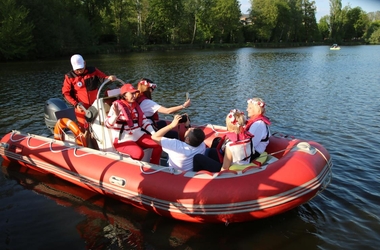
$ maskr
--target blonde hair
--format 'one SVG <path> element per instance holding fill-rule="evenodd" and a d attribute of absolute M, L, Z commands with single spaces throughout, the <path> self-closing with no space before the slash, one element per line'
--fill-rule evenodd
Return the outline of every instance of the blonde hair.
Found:
<path fill-rule="evenodd" d="M 237 133 L 235 134 L 239 134 L 244 128 L 243 128 L 246 123 L 246 118 L 244 112 L 241 111 L 237 109 L 234 109 L 233 111 L 232 109 L 226 117 L 226 126 L 228 131 L 231 131 Z"/>

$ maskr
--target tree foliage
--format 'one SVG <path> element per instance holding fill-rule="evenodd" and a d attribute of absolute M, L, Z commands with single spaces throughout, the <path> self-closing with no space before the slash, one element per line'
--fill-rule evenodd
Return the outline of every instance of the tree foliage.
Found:
<path fill-rule="evenodd" d="M 369 22 L 367 16 L 364 12 L 360 7 L 356 7 L 352 9 L 348 6 L 344 8 L 345 12 L 345 14 L 343 18 L 343 37 L 345 40 L 356 39 L 362 37 L 364 34 Z"/>
<path fill-rule="evenodd" d="M 343 19 L 342 10 L 342 5 L 341 0 L 330 0 L 330 19 L 329 17 L 330 23 L 330 37 L 335 43 L 337 42 L 341 42 L 342 40 L 342 35 L 341 37 L 342 31 L 342 23 Z"/>
<path fill-rule="evenodd" d="M 30 12 L 23 6 L 17 6 L 15 2 L 11 0 L 2 0 L 0 3 L 0 59 L 7 60 L 25 57 L 34 48 L 32 31 L 34 27 L 32 23 L 27 21 L 27 17 Z"/>
<path fill-rule="evenodd" d="M 318 26 L 319 32 L 323 40 L 325 40 L 329 39 L 330 34 L 329 17 L 328 15 L 321 17 L 320 22 L 319 20 Z"/>
<path fill-rule="evenodd" d="M 315 41 L 320 37 L 315 17 L 315 13 L 316 9 L 314 1 L 304 0 L 252 0 L 252 8 L 251 15 L 254 21 L 255 28 L 257 32 L 258 39 L 263 41 L 272 42 L 278 42 L 282 41 L 291 42 L 302 42 Z"/>
<path fill-rule="evenodd" d="M 369 43 L 378 44 L 380 43 L 380 20 L 375 20 L 377 21 L 372 22 L 364 35 L 364 36 Z"/>
<path fill-rule="evenodd" d="M 380 12 L 366 13 L 359 7 L 352 8 L 348 6 L 342 7 L 341 0 L 330 0 L 330 15 L 322 18 L 318 24 L 315 18 L 316 8 L 315 0 L 251 0 L 250 22 L 240 22 L 241 14 L 238 0 L 1 0 L 0 5 L 0 60 L 10 60 L 28 58 L 43 58 L 67 55 L 74 53 L 96 53 L 100 51 L 123 51 L 136 48 L 145 49 L 149 45 L 174 45 L 191 44 L 199 46 L 211 44 L 253 42 L 260 43 L 295 43 L 304 44 L 324 41 L 329 42 L 357 41 L 376 42 L 379 27 L 375 22 L 380 19 Z"/>

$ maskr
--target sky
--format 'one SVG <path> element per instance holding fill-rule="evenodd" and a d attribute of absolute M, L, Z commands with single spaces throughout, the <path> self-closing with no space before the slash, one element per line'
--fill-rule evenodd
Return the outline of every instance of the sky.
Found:
<path fill-rule="evenodd" d="M 352 7 L 350 8 L 361 7 L 365 12 L 369 12 L 380 11 L 380 0 L 342 0 L 342 8 L 348 5 L 348 4 Z M 329 0 L 314 0 L 316 3 L 317 9 L 316 18 L 317 22 L 322 16 L 329 15 L 330 13 Z M 241 10 L 243 14 L 247 14 L 249 9 L 251 8 L 250 0 L 239 0 L 239 1 L 241 5 Z"/>

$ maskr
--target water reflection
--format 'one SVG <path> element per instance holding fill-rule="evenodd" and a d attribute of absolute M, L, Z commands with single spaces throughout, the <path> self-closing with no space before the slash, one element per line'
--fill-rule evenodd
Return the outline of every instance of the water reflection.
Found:
<path fill-rule="evenodd" d="M 28 169 L 16 164 L 1 168 L 7 179 L 15 180 L 27 190 L 31 190 L 52 200 L 58 205 L 73 209 L 77 214 L 75 228 L 87 249 L 208 249 L 212 248 L 235 249 L 248 249 L 253 246 L 265 249 L 294 249 L 303 246 L 310 246 L 310 242 L 319 240 L 314 235 L 316 229 L 310 218 L 317 217 L 312 210 L 306 206 L 302 208 L 293 210 L 280 216 L 253 222 L 232 224 L 227 226 L 210 224 L 208 225 L 182 222 L 169 219 L 135 208 L 131 206 L 89 191 L 57 178 Z M 73 221 L 72 213 L 64 212 L 56 215 L 58 221 Z M 48 239 L 45 243 L 52 247 L 56 245 L 67 246 L 62 240 Z M 44 225 L 43 231 L 57 232 L 56 224 L 49 223 Z M 37 209 L 30 203 L 30 209 Z M 20 244 L 21 248 L 29 246 Z M 65 228 L 65 230 L 71 231 L 73 229 Z M 287 229 L 292 226 L 291 232 Z M 293 239 L 289 243 L 289 238 Z M 317 245 L 315 241 L 312 245 Z"/>

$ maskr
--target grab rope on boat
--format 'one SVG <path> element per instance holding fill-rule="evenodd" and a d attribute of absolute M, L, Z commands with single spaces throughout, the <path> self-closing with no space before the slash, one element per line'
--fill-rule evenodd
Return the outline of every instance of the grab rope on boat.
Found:
<path fill-rule="evenodd" d="M 150 171 L 148 172 L 143 169 L 144 165 L 145 164 L 141 161 L 135 161 L 140 165 L 140 169 L 141 173 L 146 174 L 154 174 L 159 172 L 162 171 L 169 169 L 170 173 L 173 174 L 174 174 L 175 170 L 174 167 L 169 167 L 171 166 L 165 167 L 163 167 L 159 169 L 152 171 Z"/>
<path fill-rule="evenodd" d="M 97 153 L 86 153 L 81 155 L 77 154 L 78 147 L 68 147 L 63 149 L 57 150 L 53 150 L 53 144 L 57 140 L 53 140 L 46 142 L 42 143 L 37 146 L 32 146 L 30 142 L 34 136 L 28 133 L 28 135 L 21 135 L 22 137 L 18 139 L 14 139 L 13 136 L 19 131 L 12 131 L 10 137 L 10 141 L 15 142 L 19 142 L 27 138 L 27 146 L 32 149 L 36 149 L 44 146 L 48 144 L 50 151 L 54 153 L 58 153 L 72 149 L 74 149 L 73 155 L 77 157 L 82 157 L 90 155 L 94 155 Z M 146 174 L 152 174 L 160 172 L 160 171 L 169 170 L 171 174 L 175 174 L 175 169 L 172 167 L 163 167 L 159 169 L 152 171 L 145 171 L 143 168 L 145 164 L 141 161 L 136 161 L 140 167 L 141 173 Z M 331 169 L 333 164 L 327 158 L 319 149 L 314 147 L 314 148 L 324 159 L 330 170 Z M 267 154 L 272 156 L 282 152 L 296 148 L 299 144 L 290 146 L 278 151 Z M 331 170 L 329 176 L 328 182 L 323 186 L 320 192 L 324 190 L 328 185 L 331 181 L 332 177 Z M 215 130 L 211 123 L 212 130 L 216 133 L 227 133 L 225 132 L 219 132 Z M 129 154 L 125 156 L 130 157 Z"/>
<path fill-rule="evenodd" d="M 13 130 L 10 136 L 10 140 L 13 142 L 18 142 L 24 140 L 26 138 L 31 136 L 29 133 L 28 136 L 24 136 L 21 138 L 17 140 L 15 139 L 13 139 L 13 135 L 17 133 L 18 132 Z"/>
<path fill-rule="evenodd" d="M 32 149 L 36 149 L 48 144 L 52 142 L 48 142 L 42 143 L 42 144 L 38 146 L 34 146 L 30 145 L 30 141 L 32 137 L 33 136 L 28 136 L 27 139 L 27 146 Z"/>
<path fill-rule="evenodd" d="M 35 137 L 30 134 L 29 134 L 26 136 L 23 135 L 23 137 L 19 139 L 14 139 L 13 136 L 18 132 L 13 130 L 10 136 L 10 141 L 15 142 L 19 142 L 25 139 L 27 140 L 26 142 L 28 147 L 32 149 L 37 149 L 44 146 L 49 144 L 49 148 L 51 152 L 56 153 L 58 153 L 70 150 L 70 149 L 74 149 L 74 156 L 79 157 L 81 157 L 89 155 L 94 155 L 97 153 L 91 153 L 93 152 L 83 154 L 81 155 L 77 154 L 78 147 L 67 147 L 63 149 L 58 150 L 54 150 L 53 147 L 53 143 L 57 141 L 53 139 L 47 142 L 41 143 L 40 145 L 36 146 L 32 146 L 30 142 L 33 137 Z"/>

